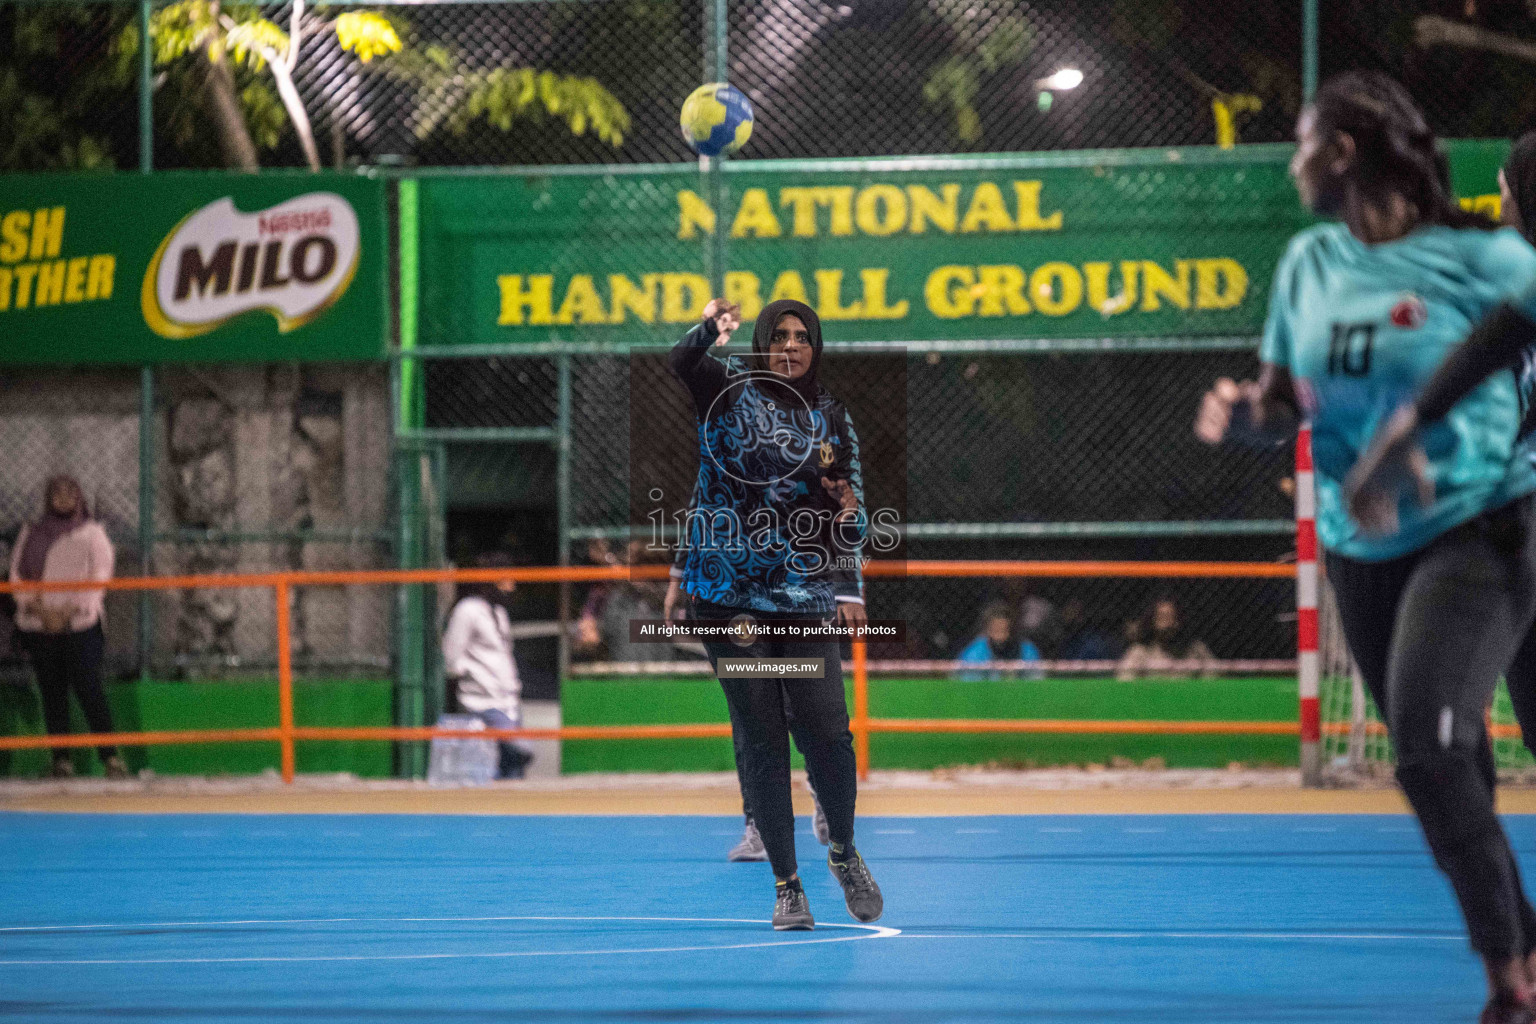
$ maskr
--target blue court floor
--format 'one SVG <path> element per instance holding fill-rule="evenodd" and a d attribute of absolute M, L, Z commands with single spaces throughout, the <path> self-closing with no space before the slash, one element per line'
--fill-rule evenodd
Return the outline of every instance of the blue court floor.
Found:
<path fill-rule="evenodd" d="M 799 850 L 817 931 L 790 935 L 771 932 L 772 877 L 766 864 L 730 865 L 722 855 L 739 833 L 736 819 L 694 817 L 200 816 L 65 815 L 0 813 L 0 1016 L 29 1021 L 518 1022 L 620 1021 L 1125 1022 L 1178 1024 L 1292 1022 L 1473 1022 L 1481 1002 L 1481 972 L 1464 942 L 1459 915 L 1411 820 L 1393 816 L 1222 816 L 879 818 L 861 820 L 860 845 L 885 890 L 887 913 L 877 926 L 854 926 L 803 819 Z M 1536 851 L 1536 818 L 1505 819 L 1528 865 Z"/>

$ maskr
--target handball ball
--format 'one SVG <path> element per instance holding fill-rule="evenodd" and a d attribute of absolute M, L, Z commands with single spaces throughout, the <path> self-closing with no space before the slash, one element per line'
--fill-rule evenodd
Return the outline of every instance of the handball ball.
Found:
<path fill-rule="evenodd" d="M 680 124 L 685 141 L 696 153 L 711 157 L 740 149 L 750 138 L 754 121 L 753 109 L 747 98 L 738 90 L 725 83 L 712 83 L 700 87 L 690 94 L 682 107 Z"/>

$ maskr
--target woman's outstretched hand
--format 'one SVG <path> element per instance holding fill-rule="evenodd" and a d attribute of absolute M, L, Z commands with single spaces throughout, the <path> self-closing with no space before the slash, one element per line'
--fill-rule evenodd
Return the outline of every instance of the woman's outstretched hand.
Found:
<path fill-rule="evenodd" d="M 1345 479 L 1344 490 L 1349 513 L 1368 535 L 1389 535 L 1398 529 L 1398 497 L 1405 488 L 1413 490 L 1420 504 L 1428 506 L 1434 499 L 1434 483 L 1430 477 L 1427 456 L 1417 440 L 1418 418 L 1413 405 L 1405 405 L 1383 424 Z"/>
<path fill-rule="evenodd" d="M 719 334 L 714 344 L 719 347 L 729 343 L 731 334 L 741 325 L 740 306 L 722 298 L 715 298 L 710 301 L 703 310 L 703 319 L 714 321 Z"/>

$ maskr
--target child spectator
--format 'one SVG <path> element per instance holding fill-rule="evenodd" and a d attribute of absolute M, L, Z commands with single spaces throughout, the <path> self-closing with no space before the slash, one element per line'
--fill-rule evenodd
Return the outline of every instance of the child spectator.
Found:
<path fill-rule="evenodd" d="M 1014 640 L 1012 630 L 1013 618 L 1005 604 L 993 603 L 983 610 L 977 636 L 960 653 L 957 660 L 962 663 L 977 664 L 1000 661 L 1039 662 L 1041 655 L 1035 644 L 1028 639 Z M 961 669 L 954 677 L 961 681 L 983 681 L 1003 678 L 1006 673 L 998 669 L 978 670 Z M 1030 678 L 1042 678 L 1044 673 L 1036 670 L 1030 674 Z"/>
<path fill-rule="evenodd" d="M 513 652 L 510 617 L 507 605 L 516 583 L 508 582 L 460 584 L 441 644 L 448 683 L 459 707 L 494 729 L 516 729 L 521 727 L 521 687 Z M 533 756 L 524 745 L 514 740 L 499 741 L 500 759 L 498 777 L 505 779 L 520 779 Z M 511 566 L 513 560 L 505 554 L 494 552 L 479 555 L 474 561 L 475 568 L 499 568 Z"/>

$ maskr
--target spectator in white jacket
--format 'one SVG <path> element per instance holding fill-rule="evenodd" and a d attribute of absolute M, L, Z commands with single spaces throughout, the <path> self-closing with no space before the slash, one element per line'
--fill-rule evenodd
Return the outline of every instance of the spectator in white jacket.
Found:
<path fill-rule="evenodd" d="M 113 726 L 102 684 L 104 590 L 57 592 L 28 592 L 17 595 L 16 625 L 18 646 L 29 655 L 39 687 L 48 734 L 70 734 L 69 693 L 72 689 L 92 733 L 112 733 Z M 113 576 L 114 549 L 102 525 L 90 517 L 79 482 L 68 476 L 55 476 L 46 484 L 43 516 L 23 527 L 12 550 L 9 577 L 11 581 L 107 581 Z M 103 745 L 97 751 L 109 777 L 125 778 L 128 772 L 115 746 Z M 68 747 L 52 750 L 52 776 L 65 778 L 75 773 Z"/>
<path fill-rule="evenodd" d="M 447 680 L 459 708 L 495 729 L 521 728 L 521 687 L 513 651 L 510 616 L 506 605 L 516 584 L 508 581 L 491 584 L 460 584 L 441 644 Z M 521 778 L 533 755 L 523 744 L 508 740 L 499 742 L 500 758 L 498 777 L 506 779 Z M 475 559 L 475 568 L 498 568 L 511 566 L 511 559 L 502 553 L 484 553 Z"/>

